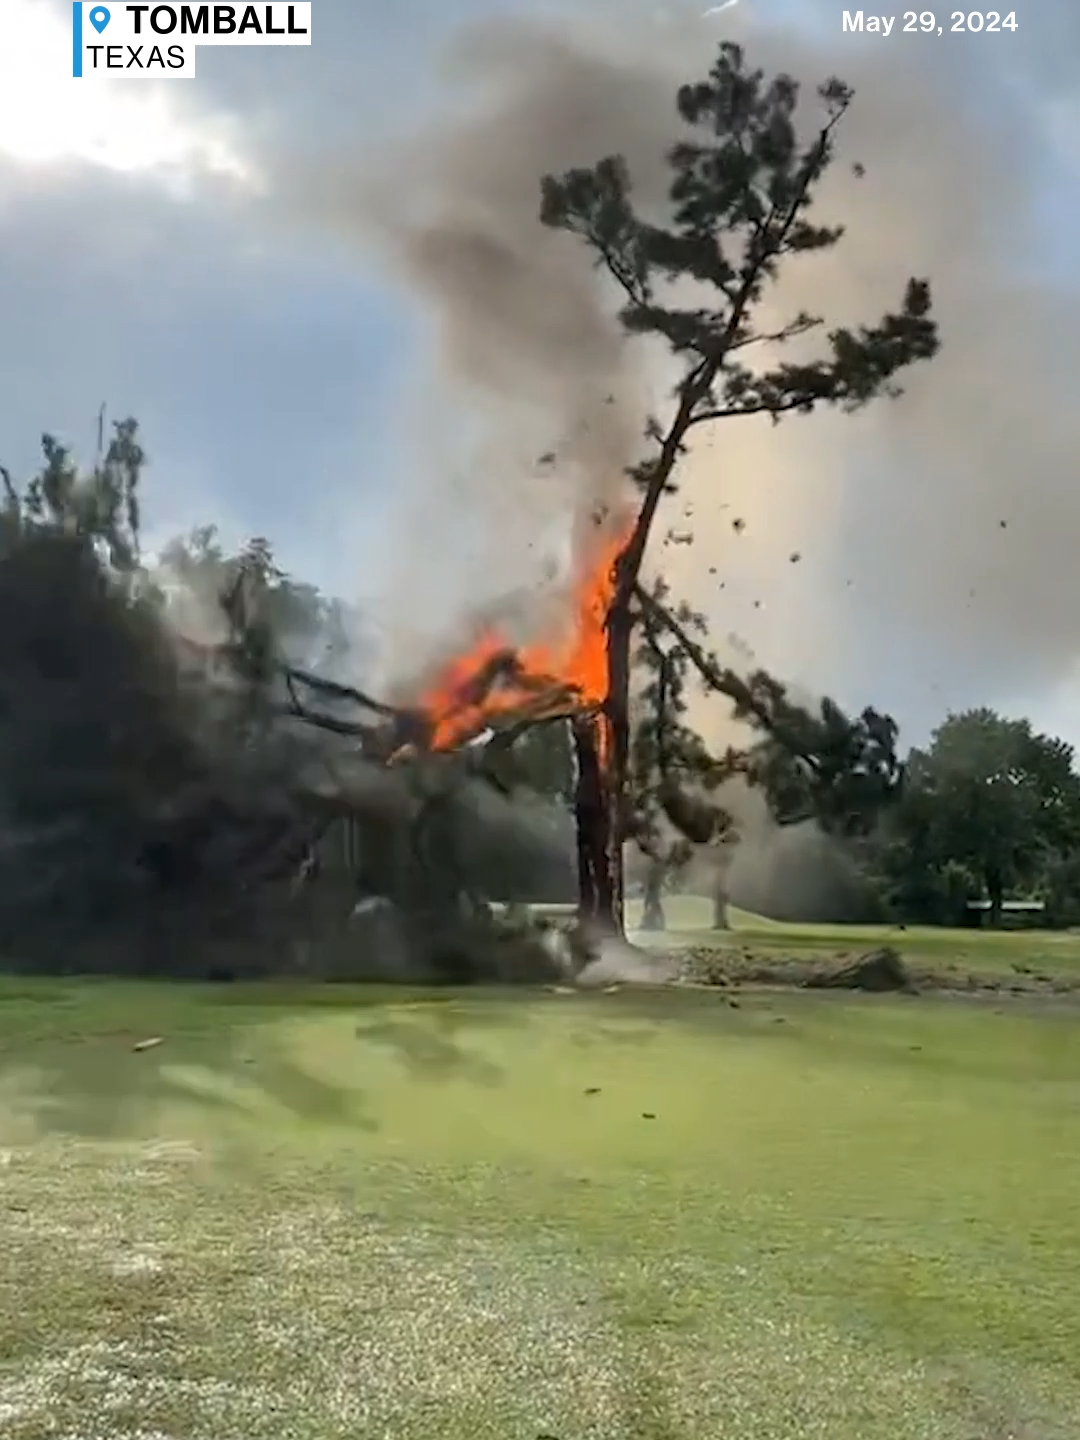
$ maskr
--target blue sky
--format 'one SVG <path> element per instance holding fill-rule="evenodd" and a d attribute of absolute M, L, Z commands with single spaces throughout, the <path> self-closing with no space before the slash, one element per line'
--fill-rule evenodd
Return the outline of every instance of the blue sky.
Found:
<path fill-rule="evenodd" d="M 17 474 L 31 471 L 40 432 L 49 429 L 88 453 L 99 405 L 140 418 L 152 460 L 146 518 L 155 537 L 214 520 L 230 535 L 269 534 L 289 565 L 343 593 L 364 595 L 371 575 L 385 582 L 415 461 L 404 415 L 425 404 L 422 377 L 430 357 L 427 317 L 370 253 L 314 225 L 284 222 L 221 169 L 284 155 L 376 154 L 387 138 L 438 115 L 446 93 L 438 77 L 439 56 L 464 23 L 495 13 L 536 11 L 517 0 L 315 0 L 312 49 L 201 51 L 196 81 L 163 86 L 121 81 L 82 89 L 61 71 L 67 7 L 61 0 L 0 0 L 0 268 L 0 459 Z M 879 429 L 828 430 L 846 485 L 828 527 L 808 504 L 805 594 L 784 574 L 762 634 L 745 587 L 770 583 L 756 559 L 734 612 L 713 617 L 806 685 L 893 709 L 916 738 L 946 707 L 987 702 L 1031 709 L 1038 720 L 1080 741 L 1080 701 L 1068 624 L 1054 625 L 1080 587 L 1066 576 L 1055 589 L 1039 573 L 1042 540 L 992 559 L 973 540 L 937 613 L 926 599 L 938 582 L 911 577 L 920 564 L 920 504 L 931 527 L 940 497 L 967 463 L 963 424 L 974 438 L 988 393 L 961 418 L 945 439 L 940 411 L 918 399 Z M 901 80 L 948 98 L 1023 175 L 1022 195 L 986 243 L 1015 294 L 994 329 L 992 288 L 986 293 L 987 333 L 1021 375 L 1056 352 L 1052 320 L 1077 305 L 1080 274 L 1080 9 L 1056 0 L 1020 10 L 1017 34 L 858 41 L 839 35 L 841 7 L 809 0 L 750 5 L 740 0 L 741 22 L 822 55 L 842 74 L 887 63 Z M 1051 548 L 1080 514 L 1055 468 L 1072 437 L 1062 434 L 1050 459 L 1015 465 L 995 493 L 1018 512 L 1045 504 Z M 1054 420 L 1050 400 L 1018 399 L 1021 382 L 1001 372 L 1020 426 L 1041 431 Z M 910 155 L 891 142 L 908 167 L 937 165 L 934 140 L 915 128 Z M 436 567 L 453 536 L 425 534 L 416 543 Z M 1008 344 L 1003 331 L 1034 311 L 1047 317 Z M 979 490 L 959 487 L 948 524 L 955 526 Z M 949 567 L 950 544 L 938 545 L 924 563 Z M 897 526 L 907 550 L 888 551 L 883 533 Z M 956 596 L 975 592 L 961 624 Z M 924 492 L 910 479 L 913 465 L 928 477 Z M 983 585 L 997 586 L 992 603 L 979 600 Z M 798 535 L 797 505 L 785 523 Z"/>

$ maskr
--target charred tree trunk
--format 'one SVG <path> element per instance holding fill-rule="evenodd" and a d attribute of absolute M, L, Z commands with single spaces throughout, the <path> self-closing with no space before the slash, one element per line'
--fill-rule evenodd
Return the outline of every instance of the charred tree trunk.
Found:
<path fill-rule="evenodd" d="M 642 927 L 644 931 L 663 931 L 665 927 L 665 917 L 662 897 L 665 872 L 663 865 L 658 860 L 652 860 L 649 864 L 644 883 Z"/>
<path fill-rule="evenodd" d="M 629 687 L 631 615 L 627 606 L 615 606 L 608 619 L 608 698 L 601 716 L 575 721 L 573 732 L 577 771 L 575 793 L 578 875 L 578 913 L 580 922 L 599 933 L 624 935 L 624 890 L 622 832 L 629 738 Z"/>
<path fill-rule="evenodd" d="M 578 918 L 581 923 L 602 932 L 621 932 L 621 895 L 613 864 L 613 857 L 617 847 L 613 830 L 609 787 L 604 762 L 608 744 L 605 720 L 578 720 L 573 727 L 577 770 L 575 797 L 578 879 Z"/>

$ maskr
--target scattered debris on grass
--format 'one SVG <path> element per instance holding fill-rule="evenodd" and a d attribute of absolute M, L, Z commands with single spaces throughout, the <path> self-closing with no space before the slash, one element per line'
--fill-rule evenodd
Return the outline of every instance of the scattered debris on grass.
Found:
<path fill-rule="evenodd" d="M 895 947 L 887 946 L 854 956 L 847 952 L 830 956 L 795 956 L 779 954 L 755 954 L 747 949 L 690 948 L 681 953 L 680 985 L 695 988 L 723 988 L 737 985 L 824 990 L 828 989 L 911 995 L 926 992 L 1028 997 L 1041 996 L 1076 997 L 1080 992 L 1080 975 L 1049 975 L 1033 969 L 1030 974 L 971 972 L 945 965 L 939 967 L 910 964 Z"/>

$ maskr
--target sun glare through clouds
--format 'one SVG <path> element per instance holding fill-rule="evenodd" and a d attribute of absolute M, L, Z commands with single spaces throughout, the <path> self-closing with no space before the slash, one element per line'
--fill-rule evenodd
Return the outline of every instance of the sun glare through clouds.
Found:
<path fill-rule="evenodd" d="M 0 0 L 0 160 L 37 168 L 75 161 L 125 173 L 154 172 L 181 182 L 210 174 L 249 184 L 254 178 L 228 136 L 224 121 L 201 113 L 191 101 L 152 81 L 78 81 L 71 76 L 70 7 L 47 0 Z"/>

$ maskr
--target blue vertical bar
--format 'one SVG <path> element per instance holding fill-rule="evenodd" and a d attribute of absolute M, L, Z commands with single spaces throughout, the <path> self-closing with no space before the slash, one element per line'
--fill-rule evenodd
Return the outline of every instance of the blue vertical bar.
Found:
<path fill-rule="evenodd" d="M 83 78 L 83 53 L 82 0 L 73 0 L 72 7 L 73 69 L 73 78 Z"/>

